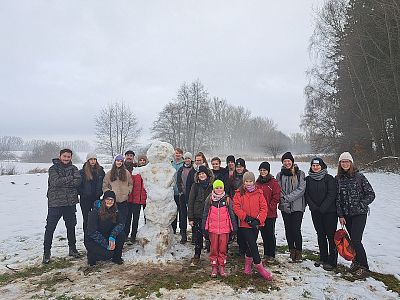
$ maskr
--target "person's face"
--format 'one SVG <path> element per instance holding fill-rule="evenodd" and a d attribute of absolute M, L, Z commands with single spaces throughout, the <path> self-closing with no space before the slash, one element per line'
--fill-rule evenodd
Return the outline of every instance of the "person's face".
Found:
<path fill-rule="evenodd" d="M 146 165 L 146 160 L 143 158 L 139 159 L 139 163 L 138 161 L 139 166 L 143 166 Z"/>
<path fill-rule="evenodd" d="M 199 180 L 202 180 L 203 181 L 207 179 L 207 174 L 203 173 L 205 172 L 200 172 L 198 175 Z"/>
<path fill-rule="evenodd" d="M 215 160 L 211 162 L 213 170 L 219 170 L 220 168 L 220 164 L 218 160 Z"/>
<path fill-rule="evenodd" d="M 132 154 L 126 154 L 125 157 L 125 161 L 129 162 L 133 162 L 134 158 L 134 155 Z"/>
<path fill-rule="evenodd" d="M 242 174 L 244 170 L 244 167 L 239 165 L 240 166 L 236 166 L 236 171 L 237 173 Z"/>
<path fill-rule="evenodd" d="M 235 163 L 231 161 L 229 161 L 227 165 L 230 170 L 234 170 L 235 166 Z"/>
<path fill-rule="evenodd" d="M 191 158 L 185 158 L 184 161 L 186 165 L 192 164 L 191 163 Z"/>
<path fill-rule="evenodd" d="M 203 164 L 204 162 L 202 157 L 200 156 L 196 156 L 195 159 L 195 164 L 199 166 Z"/>
<path fill-rule="evenodd" d="M 175 151 L 175 158 L 177 161 L 182 159 L 183 154 L 177 151 Z"/>
<path fill-rule="evenodd" d="M 269 174 L 268 170 L 263 168 L 262 168 L 259 170 L 260 176 L 265 177 Z"/>
<path fill-rule="evenodd" d="M 116 167 L 119 168 L 122 166 L 123 162 L 122 160 L 116 160 L 115 163 Z"/>
<path fill-rule="evenodd" d="M 245 186 L 253 186 L 255 184 L 253 180 L 245 180 L 244 182 Z"/>
<path fill-rule="evenodd" d="M 343 170 L 348 171 L 350 169 L 351 165 L 351 161 L 349 160 L 342 160 L 341 159 L 340 164 Z"/>
<path fill-rule="evenodd" d="M 66 165 L 67 164 L 71 162 L 72 157 L 71 153 L 67 152 L 62 153 L 59 157 L 60 161 L 64 164 Z"/>
<path fill-rule="evenodd" d="M 105 199 L 105 204 L 107 208 L 111 208 L 114 204 L 115 201 L 114 198 L 109 197 Z"/>
<path fill-rule="evenodd" d="M 92 167 L 96 165 L 97 161 L 97 159 L 95 158 L 90 158 L 88 161 L 90 166 L 92 166 Z"/>
<path fill-rule="evenodd" d="M 222 187 L 216 187 L 214 190 L 215 194 L 219 195 L 223 194 L 224 190 L 224 188 Z"/>
<path fill-rule="evenodd" d="M 282 163 L 285 168 L 287 169 L 291 169 L 292 165 L 293 165 L 292 161 L 289 159 L 284 159 Z"/>
<path fill-rule="evenodd" d="M 311 168 L 314 173 L 316 173 L 320 172 L 322 168 L 321 167 L 319 164 L 313 164 L 312 163 Z"/>

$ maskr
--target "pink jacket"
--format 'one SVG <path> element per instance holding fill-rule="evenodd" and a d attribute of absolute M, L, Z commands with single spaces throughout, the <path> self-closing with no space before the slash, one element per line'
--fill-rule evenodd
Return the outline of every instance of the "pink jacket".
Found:
<path fill-rule="evenodd" d="M 203 225 L 203 229 L 212 233 L 221 234 L 225 233 L 229 233 L 233 231 L 237 231 L 237 226 L 232 207 L 232 204 L 229 197 L 224 197 L 217 201 L 212 201 L 209 196 L 206 200 L 204 211 L 205 214 L 207 214 Z"/>

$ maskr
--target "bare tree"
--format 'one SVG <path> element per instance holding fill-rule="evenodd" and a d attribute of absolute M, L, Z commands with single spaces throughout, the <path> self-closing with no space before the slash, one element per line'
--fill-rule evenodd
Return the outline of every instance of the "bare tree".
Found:
<path fill-rule="evenodd" d="M 0 139 L 0 160 L 9 160 L 14 159 L 16 158 L 14 154 L 10 151 L 22 150 L 23 142 L 22 138 L 14 136 L 1 136 Z"/>
<path fill-rule="evenodd" d="M 113 157 L 117 154 L 122 153 L 130 147 L 134 146 L 141 132 L 141 128 L 139 126 L 135 115 L 125 103 L 122 101 L 109 104 L 105 107 L 101 109 L 100 114 L 95 119 L 95 126 L 97 141 L 97 145 L 99 150 Z"/>
<path fill-rule="evenodd" d="M 278 155 L 284 152 L 290 144 L 291 141 L 289 137 L 286 136 L 286 135 L 279 131 L 274 131 L 269 137 L 265 144 L 266 153 L 269 154 L 274 155 L 272 156 L 276 159 Z"/>

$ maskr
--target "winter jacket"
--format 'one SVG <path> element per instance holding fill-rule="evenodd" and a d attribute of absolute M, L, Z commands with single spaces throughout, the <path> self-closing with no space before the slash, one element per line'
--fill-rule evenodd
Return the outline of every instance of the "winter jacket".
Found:
<path fill-rule="evenodd" d="M 182 159 L 178 162 L 177 162 L 174 160 L 173 159 L 171 163 L 175 170 L 176 171 L 174 175 L 175 184 L 174 187 L 174 195 L 179 195 L 179 191 L 177 185 L 177 171 L 183 166 L 184 162 L 184 160 Z"/>
<path fill-rule="evenodd" d="M 107 250 L 109 243 L 109 239 L 110 237 L 115 240 L 117 236 L 121 233 L 124 228 L 124 224 L 123 220 L 117 210 L 117 219 L 115 223 L 111 218 L 101 220 L 99 213 L 100 209 L 101 201 L 97 200 L 94 205 L 93 210 L 89 212 L 88 220 L 88 224 L 86 229 L 85 238 L 87 237 L 93 240 L 101 246 Z"/>
<path fill-rule="evenodd" d="M 178 170 L 177 175 L 177 183 L 178 191 L 180 194 L 184 194 L 185 198 L 185 203 L 188 203 L 189 199 L 189 196 L 191 188 L 194 182 L 196 172 L 192 165 L 188 167 L 184 165 Z M 184 174 L 185 174 L 184 170 L 188 170 L 189 169 L 188 175 L 184 179 Z M 185 186 L 184 184 L 185 181 Z"/>
<path fill-rule="evenodd" d="M 266 199 L 268 210 L 267 218 L 277 218 L 277 207 L 280 201 L 281 189 L 279 185 L 277 180 L 271 175 L 271 176 L 266 178 L 266 183 L 259 179 L 257 180 L 256 185 L 259 188 L 263 191 L 264 198 Z"/>
<path fill-rule="evenodd" d="M 305 196 L 306 202 L 309 206 L 310 211 L 314 212 L 315 211 L 319 212 L 323 214 L 328 213 L 336 213 L 336 204 L 337 190 L 336 181 L 331 175 L 327 174 L 320 180 L 316 180 L 307 175 L 306 180 L 306 187 Z"/>
<path fill-rule="evenodd" d="M 233 198 L 237 189 L 239 189 L 243 183 L 243 176 L 247 171 L 247 169 L 246 169 L 240 174 L 236 173 L 236 171 L 235 170 L 233 176 L 229 178 L 229 189 L 231 198 Z"/>
<path fill-rule="evenodd" d="M 48 182 L 48 189 L 47 193 L 48 203 L 48 207 L 53 207 L 70 206 L 75 205 L 79 202 L 78 197 L 78 189 L 80 185 L 81 181 L 81 177 L 78 168 L 71 163 L 71 162 L 65 165 L 57 158 L 52 160 L 53 164 L 48 171 L 49 175 Z"/>
<path fill-rule="evenodd" d="M 202 220 L 202 229 L 212 233 L 220 234 L 225 233 L 236 232 L 238 228 L 237 227 L 236 219 L 233 211 L 233 207 L 232 200 L 226 195 L 222 198 L 214 202 L 211 198 L 210 194 L 205 201 L 205 203 Z"/>
<path fill-rule="evenodd" d="M 103 181 L 103 192 L 110 190 L 114 191 L 116 195 L 116 202 L 120 203 L 128 200 L 129 196 L 129 195 L 132 191 L 132 182 L 131 173 L 127 170 L 124 171 L 128 174 L 126 174 L 127 181 L 124 182 L 118 179 L 114 180 L 116 181 L 111 181 L 111 170 L 106 173 L 106 174 Z"/>
<path fill-rule="evenodd" d="M 239 227 L 244 228 L 251 228 L 251 226 L 245 221 L 246 215 L 258 219 L 260 222 L 260 226 L 263 226 L 268 213 L 268 209 L 266 201 L 263 195 L 263 191 L 257 188 L 254 192 L 245 191 L 243 195 L 241 194 L 240 189 L 236 191 L 234 196 L 233 203 L 234 212 L 240 220 Z"/>
<path fill-rule="evenodd" d="M 79 188 L 79 195 L 82 197 L 94 199 L 99 199 L 102 195 L 103 194 L 102 187 L 103 181 L 105 174 L 103 167 L 102 167 L 97 171 L 92 169 L 93 180 L 87 180 L 84 169 L 87 163 L 86 161 L 85 163 L 80 171 L 81 179 L 81 184 Z"/>
<path fill-rule="evenodd" d="M 189 221 L 193 221 L 196 219 L 201 219 L 203 216 L 203 214 L 205 203 L 206 198 L 208 197 L 212 190 L 212 183 L 211 181 L 206 189 L 202 187 L 201 183 L 197 182 L 195 182 L 192 186 L 190 191 L 188 205 L 188 219 Z"/>
<path fill-rule="evenodd" d="M 368 205 L 374 201 L 375 197 L 375 193 L 372 187 L 366 177 L 361 173 L 357 171 L 354 176 L 350 176 L 346 174 L 340 176 L 336 176 L 337 182 L 337 212 L 339 217 L 359 215 L 368 213 L 369 209 Z"/>
<path fill-rule="evenodd" d="M 224 168 L 220 168 L 219 170 L 211 170 L 213 173 L 216 181 L 217 179 L 220 180 L 224 183 L 224 189 L 226 194 L 228 195 L 230 194 L 229 179 L 229 174 L 228 170 Z"/>
<path fill-rule="evenodd" d="M 280 203 L 278 207 L 280 210 L 286 213 L 290 213 L 298 211 L 304 212 L 305 210 L 306 204 L 304 195 L 306 186 L 305 176 L 304 172 L 300 170 L 295 165 L 296 174 L 292 176 L 288 176 L 283 174 L 283 173 L 279 172 L 276 177 L 281 188 L 281 194 Z"/>
<path fill-rule="evenodd" d="M 145 205 L 146 204 L 147 194 L 146 189 L 145 191 L 143 180 L 140 174 L 134 174 L 136 175 L 131 175 L 133 186 L 132 191 L 129 196 L 128 202 L 132 203 Z"/>

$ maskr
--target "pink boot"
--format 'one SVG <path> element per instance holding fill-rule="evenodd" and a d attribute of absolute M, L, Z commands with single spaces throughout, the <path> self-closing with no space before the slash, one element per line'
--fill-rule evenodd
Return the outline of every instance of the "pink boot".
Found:
<path fill-rule="evenodd" d="M 217 267 L 218 266 L 214 265 L 212 267 L 211 277 L 213 277 L 213 278 L 217 277 L 218 271 L 217 272 Z"/>
<path fill-rule="evenodd" d="M 219 269 L 219 274 L 223 277 L 227 277 L 227 275 L 224 270 L 224 266 L 221 266 L 220 264 Z"/>
<path fill-rule="evenodd" d="M 251 275 L 252 273 L 252 267 L 253 259 L 254 258 L 245 256 L 245 260 L 244 273 L 247 275 Z"/>
<path fill-rule="evenodd" d="M 258 264 L 255 264 L 255 266 L 258 272 L 262 277 L 268 281 L 272 281 L 273 277 L 272 279 L 272 274 L 266 270 L 262 264 L 262 263 Z"/>

